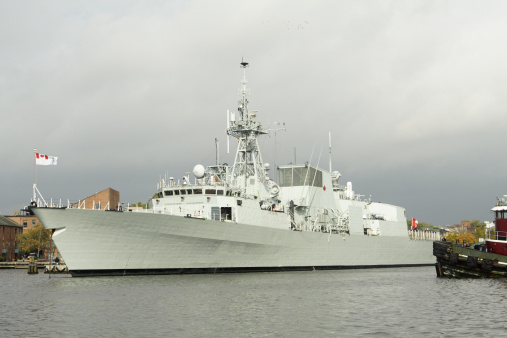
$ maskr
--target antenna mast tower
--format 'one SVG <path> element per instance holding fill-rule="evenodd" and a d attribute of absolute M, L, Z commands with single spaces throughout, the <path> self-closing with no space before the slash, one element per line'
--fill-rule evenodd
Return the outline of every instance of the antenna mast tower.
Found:
<path fill-rule="evenodd" d="M 232 182 L 241 187 L 244 192 L 247 187 L 247 179 L 254 178 L 263 181 L 268 179 L 265 167 L 264 169 L 261 153 L 259 148 L 258 139 L 259 135 L 267 134 L 267 131 L 262 129 L 261 123 L 255 120 L 257 111 L 249 111 L 247 95 L 249 91 L 246 86 L 246 68 L 250 65 L 246 62 L 242 61 L 239 67 L 243 68 L 243 77 L 238 109 L 239 115 L 239 119 L 237 122 L 233 111 L 229 117 L 227 135 L 234 137 L 238 139 L 238 145 L 234 164 L 232 169 L 231 178 Z"/>

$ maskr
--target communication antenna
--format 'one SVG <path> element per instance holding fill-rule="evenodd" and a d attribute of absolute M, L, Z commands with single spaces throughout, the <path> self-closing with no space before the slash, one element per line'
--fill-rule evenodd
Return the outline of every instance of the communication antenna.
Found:
<path fill-rule="evenodd" d="M 216 165 L 220 164 L 219 163 L 219 142 L 217 138 L 215 138 L 216 152 Z"/>
<path fill-rule="evenodd" d="M 329 132 L 329 171 L 331 174 L 332 170 L 332 156 L 331 139 L 331 132 Z"/>
<path fill-rule="evenodd" d="M 248 101 L 246 98 L 247 92 L 246 83 L 247 85 L 246 74 L 246 69 L 249 65 L 249 63 L 243 61 L 243 57 L 241 62 L 240 64 L 240 68 L 243 68 L 243 73 L 242 88 L 241 95 L 242 93 L 242 98 L 239 103 L 240 103 L 238 110 L 240 113 L 241 120 L 244 120 L 246 114 L 248 114 L 248 108 L 247 110 Z"/>
<path fill-rule="evenodd" d="M 280 127 L 280 122 L 274 122 L 275 126 L 279 127 L 277 128 L 271 128 L 267 130 L 272 131 L 274 131 L 275 139 L 275 144 L 274 161 L 274 165 L 275 169 L 277 165 L 277 139 L 276 134 L 277 136 L 277 131 L 282 131 L 280 130 L 286 131 L 285 124 L 286 123 L 282 123 L 283 127 Z"/>
<path fill-rule="evenodd" d="M 227 110 L 227 130 L 229 130 L 230 126 L 231 119 L 229 110 Z M 226 132 L 227 138 L 227 154 L 229 154 L 229 134 L 228 136 Z"/>

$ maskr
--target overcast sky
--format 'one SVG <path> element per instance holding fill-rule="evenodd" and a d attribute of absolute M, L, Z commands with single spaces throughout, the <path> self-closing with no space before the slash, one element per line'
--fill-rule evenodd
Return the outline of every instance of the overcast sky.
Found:
<path fill-rule="evenodd" d="M 328 132 L 332 133 L 333 169 L 342 172 L 341 184 L 351 181 L 356 192 L 372 199 L 405 207 L 407 217 L 438 225 L 454 224 L 466 219 L 493 220 L 490 210 L 499 195 L 507 194 L 507 157 L 504 150 L 507 98 L 507 1 L 114 1 L 0 1 L 0 214 L 9 215 L 30 202 L 34 177 L 34 146 L 42 153 L 59 157 L 57 166 L 37 166 L 37 186 L 45 198 L 79 200 L 109 187 L 119 191 L 122 202 L 145 202 L 154 194 L 160 176 L 181 177 L 197 164 L 215 164 L 215 137 L 220 140 L 220 162 L 233 163 L 233 153 L 226 155 L 226 109 L 236 110 L 242 71 L 239 67 L 242 58 L 251 64 L 247 71 L 250 104 L 265 127 L 275 128 L 275 122 L 284 122 L 287 130 L 276 133 L 276 165 L 289 163 L 310 161 L 328 169 Z M 264 161 L 275 165 L 275 133 L 261 141 Z"/>

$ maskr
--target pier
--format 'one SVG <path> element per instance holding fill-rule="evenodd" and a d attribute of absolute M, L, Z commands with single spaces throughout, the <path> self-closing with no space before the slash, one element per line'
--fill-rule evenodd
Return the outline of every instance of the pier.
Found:
<path fill-rule="evenodd" d="M 17 262 L 0 262 L 0 269 L 27 269 L 29 273 L 38 273 L 38 269 L 44 269 L 44 273 L 55 273 L 53 274 L 69 273 L 66 264 L 58 264 L 47 262 L 29 262 L 27 261 L 23 262 L 19 261 Z M 31 268 L 30 263 L 35 265 L 30 269 Z"/>
<path fill-rule="evenodd" d="M 0 269 L 28 269 L 29 267 L 29 261 L 21 262 L 22 261 L 19 261 L 15 262 L 0 262 Z M 37 268 L 43 268 L 47 265 L 51 264 L 48 262 L 37 262 Z"/>

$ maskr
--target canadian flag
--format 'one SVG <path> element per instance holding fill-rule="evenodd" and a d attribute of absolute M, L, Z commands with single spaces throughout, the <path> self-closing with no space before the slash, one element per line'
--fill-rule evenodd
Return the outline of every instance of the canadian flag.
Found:
<path fill-rule="evenodd" d="M 414 218 L 412 218 L 412 228 L 414 229 L 418 227 L 418 221 Z"/>
<path fill-rule="evenodd" d="M 57 165 L 57 161 L 58 157 L 50 156 L 37 153 L 36 154 L 36 165 Z"/>

